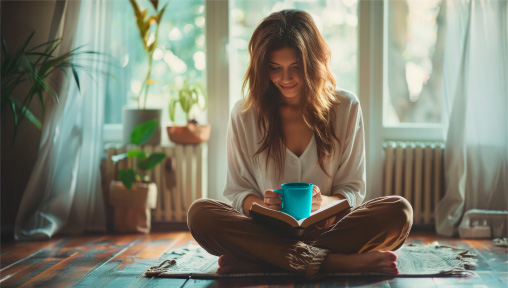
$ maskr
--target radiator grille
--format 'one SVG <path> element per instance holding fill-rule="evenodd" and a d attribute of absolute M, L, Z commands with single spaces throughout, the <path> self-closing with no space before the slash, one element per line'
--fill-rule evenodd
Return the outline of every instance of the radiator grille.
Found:
<path fill-rule="evenodd" d="M 444 185 L 443 165 L 444 161 L 444 143 L 397 142 L 390 141 L 384 143 L 384 178 L 383 191 L 384 195 L 399 195 L 404 197 L 413 205 L 414 219 L 414 224 L 434 224 L 434 215 L 437 204 L 443 195 Z"/>
<path fill-rule="evenodd" d="M 164 147 L 157 145 L 145 145 L 142 149 L 146 152 L 163 152 L 167 155 L 166 160 L 156 167 L 150 173 L 150 178 L 157 184 L 158 190 L 157 206 L 152 212 L 152 219 L 156 222 L 186 222 L 187 211 L 194 200 L 207 197 L 206 186 L 207 179 L 206 168 L 206 144 L 200 144 L 198 145 L 178 145 L 170 147 Z M 109 195 L 109 185 L 110 181 L 117 178 L 118 170 L 133 167 L 135 161 L 129 160 L 120 161 L 115 167 L 110 156 L 128 151 L 130 147 L 125 147 L 117 146 L 115 147 L 106 147 L 107 152 L 105 162 L 103 174 L 103 187 L 107 200 Z"/>

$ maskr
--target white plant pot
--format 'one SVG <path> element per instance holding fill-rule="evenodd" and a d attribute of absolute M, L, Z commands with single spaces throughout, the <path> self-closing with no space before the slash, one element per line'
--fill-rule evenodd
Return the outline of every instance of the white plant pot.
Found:
<path fill-rule="evenodd" d="M 115 231 L 121 233 L 149 233 L 151 228 L 151 209 L 156 209 L 157 197 L 157 185 L 154 183 L 133 183 L 132 190 L 128 190 L 121 181 L 112 180 L 110 184 L 109 197 L 109 203 L 113 206 L 114 212 L 113 222 Z"/>
<path fill-rule="evenodd" d="M 134 128 L 138 125 L 144 122 L 155 119 L 158 121 L 158 125 L 157 129 L 153 135 L 145 144 L 159 145 L 161 141 L 161 117 L 162 109 L 141 109 L 125 107 L 123 109 L 123 143 L 130 143 L 130 136 Z"/>

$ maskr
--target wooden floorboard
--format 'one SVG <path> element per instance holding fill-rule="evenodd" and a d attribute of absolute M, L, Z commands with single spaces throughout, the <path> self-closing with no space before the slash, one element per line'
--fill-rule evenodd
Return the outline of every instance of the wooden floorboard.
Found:
<path fill-rule="evenodd" d="M 285 278 L 252 278 L 209 280 L 154 278 L 144 277 L 143 273 L 147 268 L 164 260 L 165 253 L 193 241 L 189 232 L 155 232 L 147 235 L 137 234 L 113 235 L 89 235 L 71 238 L 62 237 L 46 241 L 2 243 L 0 252 L 1 258 L 0 287 L 122 287 L 182 287 L 186 288 L 219 287 L 387 287 L 508 287 L 508 249 L 494 246 L 491 240 L 468 240 L 437 237 L 433 232 L 411 232 L 408 242 L 428 244 L 436 241 L 445 244 L 467 248 L 478 255 L 478 265 L 475 276 L 442 278 L 436 277 L 406 278 L 342 278 L 322 279 L 318 281 L 311 281 L 300 278 L 291 279 Z"/>
<path fill-rule="evenodd" d="M 171 250 L 187 243 L 193 238 L 187 233 L 157 233 L 143 236 L 134 243 L 110 259 L 102 265 L 93 270 L 77 282 L 77 287 L 92 287 L 96 283 L 101 283 L 101 285 L 113 287 L 139 287 L 150 286 L 151 278 L 143 277 L 142 273 L 157 262 L 166 251 Z M 186 281 L 172 281 L 175 282 L 180 282 L 184 283 Z"/>
<path fill-rule="evenodd" d="M 0 269 L 3 269 L 36 253 L 39 253 L 43 247 L 48 247 L 48 250 L 58 242 L 63 240 L 61 239 L 51 239 L 51 240 L 40 242 L 11 242 L 2 246 L 0 258 Z"/>

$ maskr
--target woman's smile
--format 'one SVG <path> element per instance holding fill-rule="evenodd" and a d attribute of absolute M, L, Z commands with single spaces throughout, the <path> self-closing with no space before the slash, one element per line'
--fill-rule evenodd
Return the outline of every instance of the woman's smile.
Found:
<path fill-rule="evenodd" d="M 290 90 L 296 87 L 297 85 L 298 84 L 286 85 L 280 84 L 280 88 L 284 90 Z"/>

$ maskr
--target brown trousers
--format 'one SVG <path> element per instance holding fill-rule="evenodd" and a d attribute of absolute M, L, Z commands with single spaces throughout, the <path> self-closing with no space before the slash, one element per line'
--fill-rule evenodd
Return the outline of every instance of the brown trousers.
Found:
<path fill-rule="evenodd" d="M 352 210 L 328 228 L 320 229 L 310 232 L 301 241 L 283 237 L 279 233 L 257 223 L 250 218 L 239 212 L 229 205 L 220 201 L 209 199 L 199 199 L 192 204 L 188 212 L 188 226 L 194 238 L 205 250 L 214 255 L 233 255 L 238 258 L 270 267 L 275 267 L 305 275 L 309 278 L 319 277 L 319 269 L 325 258 L 330 253 L 348 254 L 375 251 L 392 251 L 400 248 L 408 236 L 412 223 L 413 216 L 411 206 L 407 200 L 399 196 L 384 196 L 369 201 Z"/>

